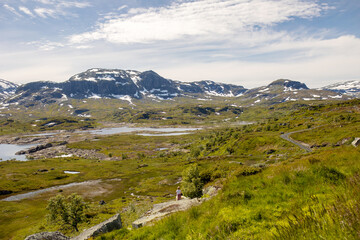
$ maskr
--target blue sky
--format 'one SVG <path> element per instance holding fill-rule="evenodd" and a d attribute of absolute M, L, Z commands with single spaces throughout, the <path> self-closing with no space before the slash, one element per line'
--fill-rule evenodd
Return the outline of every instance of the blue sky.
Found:
<path fill-rule="evenodd" d="M 318 87 L 341 81 L 360 79 L 360 0 L 354 0 L 218 0 L 116 0 L 0 0 L 0 78 L 19 83 L 42 80 L 65 81 L 75 74 L 94 67 L 105 68 L 132 69 L 142 71 L 151 69 L 168 78 L 185 81 L 211 80 L 242 85 L 249 88 L 267 84 L 278 78 L 286 78 L 303 82 L 310 87 Z"/>

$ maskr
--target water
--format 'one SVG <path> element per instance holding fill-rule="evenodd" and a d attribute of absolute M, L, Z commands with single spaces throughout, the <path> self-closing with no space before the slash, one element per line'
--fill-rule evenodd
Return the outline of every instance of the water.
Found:
<path fill-rule="evenodd" d="M 42 133 L 32 134 L 24 135 L 27 136 L 51 136 L 57 134 L 53 132 L 45 132 L 47 133 Z"/>
<path fill-rule="evenodd" d="M 15 155 L 15 153 L 21 150 L 25 150 L 31 147 L 37 146 L 34 144 L 28 145 L 24 145 L 6 144 L 0 144 L 0 161 L 12 160 L 13 159 L 20 161 L 27 161 L 27 159 L 25 155 Z"/>
<path fill-rule="evenodd" d="M 178 132 L 174 133 L 140 133 L 136 135 L 145 136 L 176 136 L 190 134 L 189 132 Z"/>
<path fill-rule="evenodd" d="M 91 184 L 97 184 L 101 182 L 103 180 L 89 180 L 91 181 L 80 182 L 76 182 L 68 184 L 57 186 L 51 187 L 30 192 L 22 194 L 11 196 L 1 200 L 2 201 L 17 201 L 34 197 L 43 193 L 68 188 L 84 185 Z"/>
<path fill-rule="evenodd" d="M 169 136 L 168 134 L 176 132 L 177 134 L 175 135 L 180 135 L 185 133 L 178 133 L 181 132 L 186 132 L 191 131 L 200 130 L 200 128 L 161 128 L 141 127 L 133 127 L 135 128 L 129 127 L 119 127 L 115 128 L 108 128 L 92 130 L 84 131 L 92 134 L 101 135 L 106 135 L 123 133 L 140 132 L 159 132 L 159 134 L 155 134 L 154 136 Z M 148 136 L 153 136 L 151 135 L 137 134 L 139 135 Z M 160 133 L 165 133 L 168 135 L 164 135 Z"/>
<path fill-rule="evenodd" d="M 63 185 L 55 186 L 44 189 L 37 190 L 21 194 L 14 195 L 0 200 L 1 201 L 9 201 L 7 202 L 14 201 L 19 201 L 25 199 L 33 198 L 44 193 L 52 192 L 56 192 L 60 190 L 64 190 L 67 189 L 72 190 L 71 188 L 81 187 L 83 188 L 87 187 L 91 189 L 92 189 L 98 185 L 103 183 L 107 184 L 113 182 L 118 182 L 123 180 L 119 178 L 113 178 L 115 179 L 100 180 L 102 179 L 96 180 L 92 180 L 81 182 L 75 182 Z"/>
<path fill-rule="evenodd" d="M 80 174 L 80 172 L 74 171 L 64 171 L 65 174 Z"/>
<path fill-rule="evenodd" d="M 187 134 L 188 133 L 183 133 L 186 132 L 198 130 L 202 129 L 200 128 L 163 128 L 141 127 L 115 127 L 113 128 L 107 128 L 90 130 L 80 131 L 76 131 L 76 133 L 88 133 L 96 135 L 104 135 L 119 134 L 123 133 L 142 132 L 158 132 L 158 134 L 152 135 L 139 134 L 137 135 L 150 136 L 171 136 Z M 58 133 L 53 133 L 49 132 L 51 133 L 43 133 L 27 135 L 28 136 L 48 136 L 55 135 Z M 162 133 L 166 133 L 167 134 L 162 134 Z"/>

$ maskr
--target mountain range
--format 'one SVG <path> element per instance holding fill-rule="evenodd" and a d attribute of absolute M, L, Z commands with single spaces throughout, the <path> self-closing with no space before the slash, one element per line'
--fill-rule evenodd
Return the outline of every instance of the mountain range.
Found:
<path fill-rule="evenodd" d="M 229 97 L 236 98 L 241 100 L 249 105 L 266 102 L 273 103 L 289 101 L 308 100 L 346 99 L 360 96 L 360 81 L 350 81 L 331 85 L 316 89 L 309 89 L 304 83 L 283 79 L 277 80 L 266 86 L 252 89 L 247 89 L 242 86 L 215 82 L 209 80 L 193 82 L 184 82 L 167 79 L 152 71 L 141 72 L 133 70 L 105 69 L 94 68 L 73 76 L 68 80 L 64 82 L 56 82 L 44 81 L 32 82 L 22 85 L 18 85 L 5 80 L 0 79 L 0 98 L 5 103 L 14 103 L 29 106 L 35 105 L 39 103 L 46 104 L 52 103 L 70 98 L 78 99 L 95 98 L 104 98 L 119 99 L 131 102 L 131 99 L 152 99 L 157 101 L 173 99 L 177 97 L 186 97 L 204 100 L 210 100 L 217 97 Z"/>

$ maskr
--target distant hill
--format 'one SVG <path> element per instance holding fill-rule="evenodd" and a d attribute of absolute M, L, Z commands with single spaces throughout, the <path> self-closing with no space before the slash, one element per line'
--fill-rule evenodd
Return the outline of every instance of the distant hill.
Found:
<path fill-rule="evenodd" d="M 249 103 L 255 104 L 260 103 L 266 102 L 271 104 L 289 101 L 295 101 L 302 100 L 306 101 L 315 100 L 340 99 L 346 99 L 350 97 L 333 91 L 318 89 L 310 89 L 303 83 L 297 81 L 293 81 L 286 79 L 280 79 L 273 82 L 266 86 L 261 87 L 248 90 L 244 93 L 243 98 Z"/>
<path fill-rule="evenodd" d="M 134 70 L 109 69 L 93 68 L 73 76 L 67 81 L 58 83 L 47 81 L 31 82 L 20 86 L 4 80 L 0 80 L 0 98 L 7 103 L 14 103 L 26 106 L 32 106 L 38 104 L 48 104 L 66 100 L 70 98 L 76 99 L 99 98 L 118 99 L 131 102 L 131 99 L 152 99 L 158 101 L 173 99 L 178 97 L 207 100 L 216 97 L 229 97 L 238 99 L 248 105 L 263 103 L 271 104 L 288 101 L 307 100 L 346 99 L 359 96 L 360 88 L 360 81 L 350 81 L 332 85 L 318 89 L 310 89 L 303 83 L 286 79 L 280 79 L 273 82 L 266 86 L 251 89 L 247 89 L 239 85 L 219 83 L 208 80 L 193 82 L 184 82 L 172 80 L 163 77 L 152 71 L 141 72 Z"/>
<path fill-rule="evenodd" d="M 27 104 L 37 102 L 46 103 L 50 103 L 60 99 L 73 98 L 77 99 L 94 98 L 109 98 L 126 100 L 130 98 L 134 98 L 138 99 L 145 98 L 154 98 L 160 100 L 165 100 L 181 96 L 185 97 L 194 94 L 198 94 L 232 97 L 238 96 L 246 91 L 245 87 L 229 84 L 218 83 L 211 81 L 203 81 L 188 83 L 172 80 L 164 78 L 152 71 L 141 72 L 132 70 L 104 69 L 90 69 L 86 71 L 75 75 L 67 81 L 61 83 L 47 82 L 31 82 L 18 87 L 15 95 L 9 102 L 18 102 L 22 104 Z"/>
<path fill-rule="evenodd" d="M 360 97 L 360 80 L 353 80 L 351 81 L 341 82 L 326 86 L 321 88 L 321 89 L 326 90 L 328 90 L 336 92 L 343 94 L 346 94 L 351 96 Z"/>

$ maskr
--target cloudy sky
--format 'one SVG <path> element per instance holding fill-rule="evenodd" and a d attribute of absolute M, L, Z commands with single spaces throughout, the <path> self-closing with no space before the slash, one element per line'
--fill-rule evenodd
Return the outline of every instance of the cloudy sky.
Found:
<path fill-rule="evenodd" d="M 354 0 L 126 0 L 0 0 L 0 78 L 19 83 L 42 80 L 65 81 L 75 74 L 94 67 L 102 68 L 132 69 L 141 71 L 152 70 L 167 78 L 184 81 L 211 80 L 242 85 L 248 88 L 264 85 L 276 79 L 285 78 L 304 82 L 310 87 L 318 87 L 341 81 L 360 79 L 360 0 Z"/>

